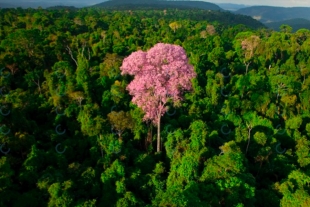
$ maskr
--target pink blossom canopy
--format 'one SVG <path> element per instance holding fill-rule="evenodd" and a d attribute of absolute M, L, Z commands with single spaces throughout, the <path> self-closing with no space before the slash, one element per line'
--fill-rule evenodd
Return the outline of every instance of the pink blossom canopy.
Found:
<path fill-rule="evenodd" d="M 192 89 L 191 80 L 192 78 L 196 77 L 193 66 L 188 63 L 188 59 L 185 51 L 181 46 L 161 43 L 158 43 L 147 52 L 140 51 L 134 52 L 129 56 L 123 60 L 123 64 L 120 68 L 123 75 L 127 74 L 135 76 L 133 81 L 126 88 L 133 97 L 132 102 L 142 109 L 145 113 L 144 120 L 152 120 L 155 125 L 157 125 L 158 119 L 165 114 L 167 110 L 166 105 L 168 98 L 171 98 L 174 102 L 182 100 L 181 96 L 183 91 L 188 91 Z"/>

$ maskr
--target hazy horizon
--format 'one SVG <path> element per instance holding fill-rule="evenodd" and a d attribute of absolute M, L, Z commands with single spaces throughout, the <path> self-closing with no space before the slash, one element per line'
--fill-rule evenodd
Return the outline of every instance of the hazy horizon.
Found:
<path fill-rule="evenodd" d="M 89 6 L 104 2 L 107 0 L 92 0 L 88 1 L 84 0 L 64 0 L 60 1 L 38 0 L 1 0 L 2 5 L 3 4 L 23 7 L 29 5 L 39 5 L 43 7 L 54 6 L 58 5 L 69 6 L 77 6 L 75 7 Z M 204 1 L 216 4 L 234 4 L 250 6 L 269 6 L 290 7 L 310 7 L 310 1 L 306 0 L 276 0 L 272 1 L 262 0 L 232 0 L 228 2 L 226 1 L 228 0 L 213 0 L 211 1 Z"/>
<path fill-rule="evenodd" d="M 271 1 L 265 0 L 232 0 L 229 2 L 226 1 L 228 0 L 211 0 L 213 1 L 209 1 L 209 2 L 217 4 L 223 3 L 228 4 L 236 4 L 250 6 L 269 6 L 288 7 L 310 7 L 310 1 L 306 0 L 275 0 Z"/>

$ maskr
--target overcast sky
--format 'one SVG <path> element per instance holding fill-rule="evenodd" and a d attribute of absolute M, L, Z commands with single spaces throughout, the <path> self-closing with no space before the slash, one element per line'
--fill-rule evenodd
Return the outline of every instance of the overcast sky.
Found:
<path fill-rule="evenodd" d="M 205 2 L 220 3 L 232 3 L 236 4 L 255 5 L 266 5 L 271 6 L 292 7 L 310 7 L 310 0 L 211 0 Z M 33 2 L 31 3 L 40 2 L 45 2 L 49 4 L 52 4 L 60 2 L 63 4 L 68 5 L 77 5 L 75 4 L 84 5 L 92 5 L 106 1 L 107 0 L 0 0 L 0 2 L 3 2 L 13 4 L 23 3 L 24 4 L 27 2 Z"/>
<path fill-rule="evenodd" d="M 228 0 L 230 1 L 224 0 L 212 0 L 208 2 L 217 3 L 232 3 L 236 4 L 255 5 L 264 5 L 273 6 L 290 7 L 310 7 L 310 0 Z"/>

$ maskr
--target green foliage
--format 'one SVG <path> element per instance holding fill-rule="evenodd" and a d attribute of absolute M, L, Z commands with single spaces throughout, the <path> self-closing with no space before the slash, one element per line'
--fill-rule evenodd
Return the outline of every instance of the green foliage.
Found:
<path fill-rule="evenodd" d="M 300 170 L 296 170 L 294 171 L 293 171 L 289 174 L 287 179 L 279 186 L 280 191 L 283 195 L 283 197 L 281 200 L 281 206 L 306 206 L 309 204 L 310 200 L 308 187 L 310 182 L 310 177 L 305 173 L 298 171 Z"/>
<path fill-rule="evenodd" d="M 218 11 L 162 8 L 158 10 L 133 7 L 124 7 L 117 10 L 93 8 L 70 9 L 0 9 L 0 42 L 0 150 L 0 206 L 108 206 L 187 206 L 309 206 L 310 140 L 310 67 L 310 31 L 304 28 L 296 32 L 286 25 L 278 32 L 264 29 L 254 30 L 249 28 L 257 28 L 262 25 L 251 18 Z M 193 90 L 185 93 L 175 114 L 162 116 L 162 153 L 154 153 L 157 132 L 150 123 L 143 122 L 143 112 L 131 102 L 131 95 L 126 92 L 126 88 L 133 78 L 121 75 L 119 68 L 125 58 L 135 51 L 149 49 L 159 42 L 177 44 L 184 48 L 198 76 L 192 80 Z"/>

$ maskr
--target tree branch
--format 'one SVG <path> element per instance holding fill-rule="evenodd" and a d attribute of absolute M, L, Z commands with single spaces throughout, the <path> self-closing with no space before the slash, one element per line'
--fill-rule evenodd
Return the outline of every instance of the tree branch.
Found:
<path fill-rule="evenodd" d="M 37 82 L 33 79 L 31 80 L 38 86 L 40 94 L 41 94 L 41 89 L 39 80 L 39 78 Z"/>
<path fill-rule="evenodd" d="M 69 46 L 67 44 L 66 49 L 69 53 L 69 54 L 71 57 L 71 58 L 75 63 L 78 68 L 78 64 L 76 60 L 73 56 L 72 52 Z"/>

